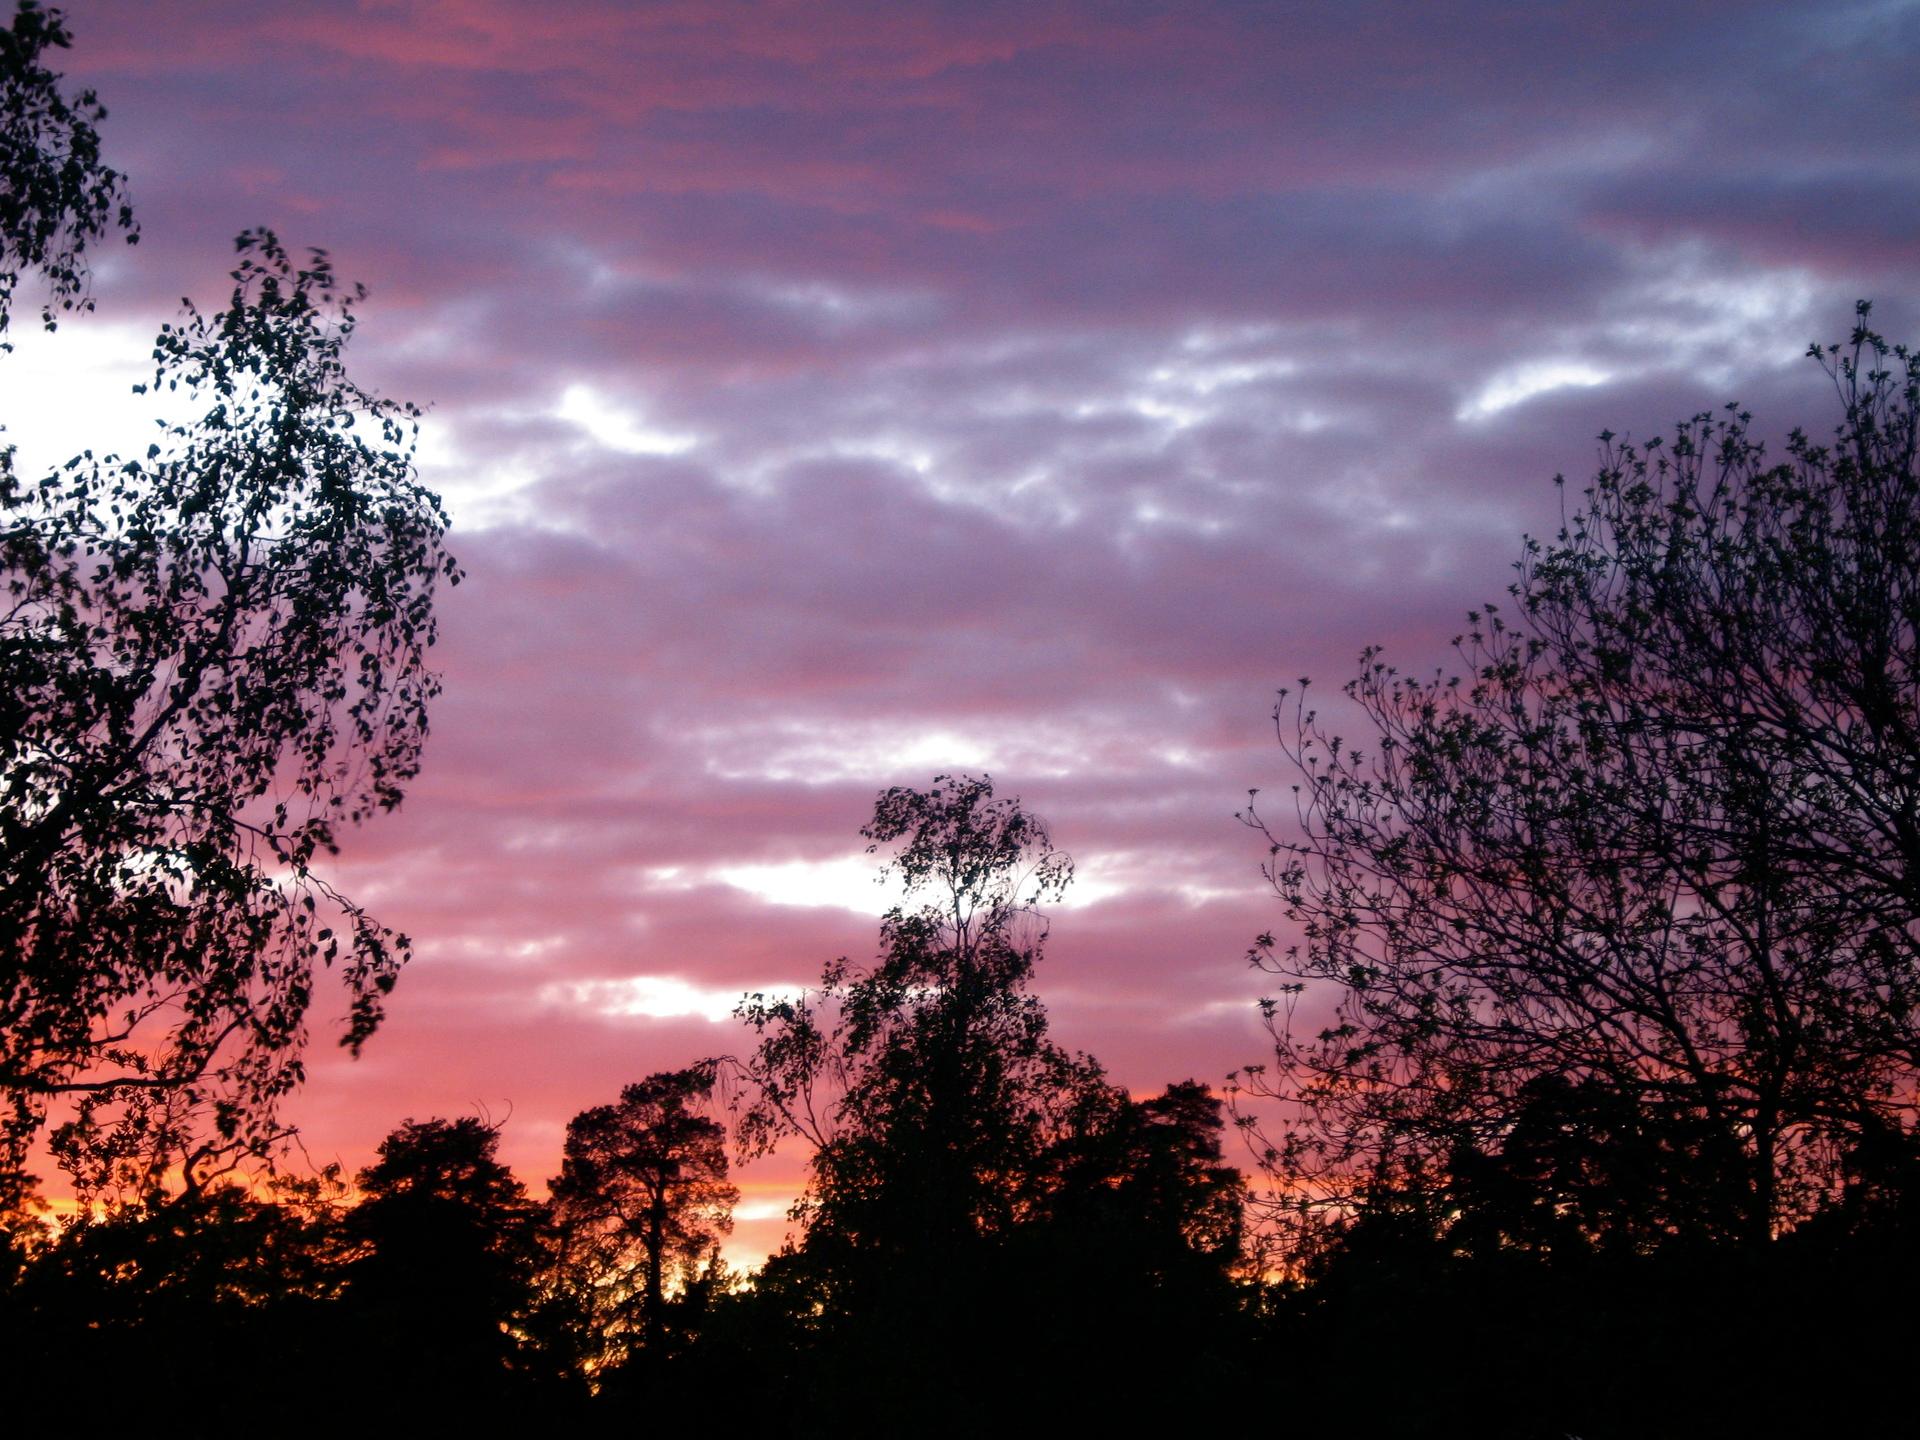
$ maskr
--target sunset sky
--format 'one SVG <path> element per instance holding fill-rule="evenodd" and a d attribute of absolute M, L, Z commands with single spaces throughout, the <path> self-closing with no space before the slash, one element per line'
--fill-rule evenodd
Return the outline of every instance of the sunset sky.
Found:
<path fill-rule="evenodd" d="M 98 314 L 21 342 L 0 373 L 22 470 L 145 435 L 127 389 L 182 294 L 216 308 L 238 230 L 266 223 L 294 246 L 323 245 L 372 291 L 349 362 L 363 383 L 430 407 L 420 465 L 450 505 L 467 581 L 443 603 L 442 698 L 424 772 L 401 813 L 349 838 L 338 883 L 418 944 L 384 1028 L 357 1063 L 332 1046 L 338 995 L 324 994 L 300 1117 L 311 1154 L 357 1167 L 403 1116 L 506 1116 L 502 1152 L 535 1187 L 556 1170 L 565 1120 L 648 1072 L 745 1046 L 728 1012 L 742 989 L 804 984 L 832 956 L 870 954 L 884 896 L 856 833 L 880 787 L 981 770 L 1046 818 L 1080 869 L 1039 979 L 1059 1036 L 1139 1091 L 1263 1058 L 1247 944 L 1282 918 L 1258 871 L 1264 850 L 1232 817 L 1250 789 L 1288 784 L 1270 718 L 1274 689 L 1306 674 L 1334 692 L 1369 641 L 1411 669 L 1443 665 L 1464 609 L 1503 590 L 1522 535 L 1558 523 L 1553 475 L 1590 472 L 1601 428 L 1643 435 L 1737 397 L 1769 434 L 1838 420 L 1805 344 L 1844 337 L 1858 296 L 1892 337 L 1920 339 L 1920 4 L 1514 3 L 575 3 L 64 2 L 77 43 L 61 64 L 108 105 L 107 158 L 129 174 L 145 238 L 97 266 Z M 794 1168 L 746 1171 L 742 1255 L 776 1244 Z"/>

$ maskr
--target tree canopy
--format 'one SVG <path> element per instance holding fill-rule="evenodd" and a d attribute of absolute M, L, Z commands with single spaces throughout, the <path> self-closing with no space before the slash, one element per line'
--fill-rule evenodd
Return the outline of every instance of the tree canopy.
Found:
<path fill-rule="evenodd" d="M 1358 745 L 1332 734 L 1300 695 L 1276 713 L 1299 772 L 1297 825 L 1284 829 L 1250 813 L 1272 844 L 1271 878 L 1286 906 L 1287 938 L 1263 937 L 1254 959 L 1292 983 L 1272 1004 L 1279 1063 L 1250 1080 L 1292 1105 L 1291 1124 L 1273 1157 L 1296 1190 L 1342 1208 L 1380 1187 L 1442 1184 L 1456 1161 L 1497 1154 L 1575 1186 L 1561 1213 L 1600 1228 L 1761 1244 L 1836 1200 L 1858 1158 L 1914 1131 L 1920 1034 L 1920 714 L 1920 480 L 1914 465 L 1920 362 L 1867 327 L 1865 306 L 1850 344 L 1812 351 L 1837 392 L 1843 417 L 1829 445 L 1795 429 L 1776 461 L 1753 436 L 1744 410 L 1696 416 L 1667 441 L 1602 437 L 1601 468 L 1553 542 L 1527 542 L 1508 604 L 1475 611 L 1458 643 L 1461 673 L 1406 677 L 1369 650 L 1345 697 L 1371 733 Z M 1302 987 L 1335 986 L 1339 1015 L 1319 1031 L 1292 1026 Z M 1642 1173 L 1631 1190 L 1615 1172 L 1627 1153 Z M 1549 1114 L 1558 1158 L 1541 1149 Z"/>
<path fill-rule="evenodd" d="M 516 1346 L 514 1333 L 532 1303 L 532 1285 L 540 1260 L 537 1207 L 498 1155 L 498 1128 L 479 1118 L 406 1120 L 381 1142 L 377 1160 L 357 1176 L 362 1198 L 342 1222 L 350 1257 L 342 1271 L 347 1321 L 381 1349 L 405 1357 L 410 1387 L 429 1396 L 456 1395 L 461 1387 L 476 1387 L 482 1393 L 504 1389 Z"/>
<path fill-rule="evenodd" d="M 718 1244 L 732 1229 L 732 1209 L 740 1194 L 729 1180 L 725 1127 L 699 1107 L 713 1095 L 713 1065 L 655 1074 L 624 1088 L 618 1103 L 581 1111 L 568 1125 L 562 1172 L 550 1185 L 554 1227 L 567 1285 L 586 1301 L 586 1365 L 597 1371 L 619 1366 L 640 1345 L 657 1352 L 667 1337 L 669 1286 L 686 1289 L 718 1265 Z"/>
<path fill-rule="evenodd" d="M 373 397 L 347 379 L 341 354 L 354 328 L 352 301 L 321 254 L 298 266 L 270 234 L 245 236 L 230 307 L 165 328 L 156 346 L 155 386 L 183 389 L 206 407 L 202 419 L 171 427 L 137 460 L 84 453 L 35 485 L 0 486 L 0 566 L 8 609 L 0 619 L 0 926 L 15 960 L 0 988 L 0 1076 L 10 1105 L 3 1134 L 17 1148 L 62 1097 L 75 1107 L 57 1142 L 71 1159 L 99 1153 L 103 1126 L 152 1153 L 182 1150 L 186 1116 L 197 1112 L 218 1144 L 254 1148 L 273 1134 L 274 1101 L 295 1084 L 316 968 L 338 964 L 351 997 L 346 1042 L 357 1047 L 372 1031 L 408 947 L 315 872 L 344 829 L 398 803 L 418 765 L 437 679 L 427 667 L 437 583 L 459 576 L 442 546 L 445 512 L 412 472 L 413 409 Z"/>
<path fill-rule="evenodd" d="M 276 1104 L 302 1077 L 300 1054 L 318 969 L 337 966 L 348 994 L 345 1043 L 357 1048 L 373 1030 L 410 945 L 336 890 L 317 869 L 347 828 L 397 804 L 417 770 L 438 679 L 427 665 L 439 584 L 460 578 L 442 543 L 448 518 L 412 465 L 419 411 L 373 395 L 349 378 L 344 359 L 362 292 L 339 281 L 324 251 L 297 260 L 269 231 L 242 233 L 229 305 L 210 316 L 191 307 L 155 339 L 151 385 L 197 406 L 198 418 L 160 425 L 143 456 L 81 453 L 37 480 L 15 474 L 11 449 L 0 453 L 0 1078 L 0 1170 L 19 1170 L 32 1139 L 57 1115 L 54 1148 L 84 1190 L 150 1183 L 170 1169 L 195 1186 L 238 1155 L 264 1153 L 280 1133 Z M 93 96 L 65 99 L 43 53 L 68 42 L 60 14 L 24 3 L 0 41 L 0 141 L 6 184 L 0 208 L 0 320 L 23 272 L 40 270 L 60 306 L 81 303 L 89 243 L 130 222 L 120 175 L 101 164 Z"/>
<path fill-rule="evenodd" d="M 1038 904 L 1061 893 L 1071 876 L 1071 861 L 1053 848 L 1045 824 L 1010 799 L 996 799 L 989 779 L 941 776 L 925 792 L 901 787 L 883 793 L 863 834 L 873 850 L 900 845 L 889 865 L 924 904 L 891 908 L 881 923 L 881 952 L 870 967 L 837 960 L 825 968 L 819 993 L 790 1000 L 750 996 L 738 1012 L 761 1040 L 746 1066 L 740 1133 L 747 1154 L 762 1153 L 787 1135 L 814 1147 L 806 1223 L 818 1242 L 832 1235 L 873 1255 L 959 1245 L 1012 1224 L 1051 1130 L 1101 1077 L 1092 1061 L 1063 1052 L 1049 1037 L 1044 1007 L 1029 987 L 1047 930 Z"/>
<path fill-rule="evenodd" d="M 91 89 L 67 95 L 46 63 L 48 51 L 67 48 L 72 40 L 60 10 L 45 10 L 35 0 L 21 0 L 9 27 L 0 30 L 0 192 L 0 345 L 3 349 L 17 287 L 25 273 L 39 273 L 49 292 L 41 317 L 48 328 L 54 327 L 56 311 L 88 307 L 88 247 L 119 230 L 130 243 L 139 238 L 123 175 L 103 162 L 97 125 L 107 114 Z"/>
<path fill-rule="evenodd" d="M 946 1434 L 988 1424 L 1002 1389 L 1100 1423 L 1157 1412 L 1173 1399 L 1172 1373 L 1206 1368 L 1236 1303 L 1230 1278 L 1240 1262 L 1242 1183 L 1221 1157 L 1219 1101 L 1190 1082 L 1139 1102 L 1109 1082 L 1094 1059 L 1059 1046 L 1033 982 L 1048 930 L 1041 903 L 1060 897 L 1073 871 L 1042 820 L 982 777 L 938 776 L 928 788 L 883 791 L 862 834 L 906 883 L 907 899 L 882 918 L 879 953 L 871 964 L 829 963 L 819 991 L 793 1000 L 751 995 L 738 1010 L 761 1044 L 737 1069 L 740 1140 L 749 1156 L 791 1138 L 811 1147 L 808 1188 L 793 1212 L 801 1230 L 733 1307 L 770 1325 L 790 1389 L 815 1430 L 927 1427 Z M 1076 1378 L 1124 1353 L 1137 1362 L 1129 1383 L 1090 1396 Z M 742 1345 L 765 1360 L 766 1340 Z"/>

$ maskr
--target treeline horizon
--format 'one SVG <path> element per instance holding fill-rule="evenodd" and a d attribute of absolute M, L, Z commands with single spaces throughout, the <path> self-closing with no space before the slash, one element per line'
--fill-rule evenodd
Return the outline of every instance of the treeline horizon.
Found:
<path fill-rule="evenodd" d="M 1039 902 L 1060 895 L 1072 873 L 1041 821 L 982 778 L 939 776 L 929 788 L 884 791 L 865 834 L 928 905 L 889 912 L 873 963 L 836 962 L 799 998 L 743 998 L 750 1053 L 650 1075 L 574 1117 L 544 1201 L 497 1158 L 501 1125 L 479 1116 L 402 1121 L 358 1174 L 124 1171 L 125 1184 L 55 1226 L 13 1206 L 0 1253 L 0 1352 L 12 1362 L 17 1405 L 56 1407 L 102 1371 L 140 1392 L 200 1384 L 227 1405 L 273 1405 L 306 1387 L 348 1403 L 481 1423 L 507 1416 L 594 1428 L 709 1422 L 736 1383 L 790 1434 L 973 1433 L 990 1428 L 1257 1423 L 1279 1404 L 1298 1422 L 1382 1434 L 1593 1435 L 1782 1433 L 1847 1417 L 1904 1413 L 1905 1326 L 1887 1323 L 1920 1268 L 1919 1145 L 1853 1157 L 1831 1196 L 1756 1244 L 1741 1221 L 1747 1180 L 1704 1164 L 1700 1139 L 1624 1113 L 1601 1093 L 1537 1075 L 1492 1147 L 1455 1146 L 1438 1175 L 1375 1169 L 1336 1205 L 1304 1204 L 1309 1175 L 1266 1154 L 1264 1195 L 1229 1160 L 1241 1086 L 1177 1082 L 1142 1100 L 1109 1083 L 1095 1059 L 1056 1047 L 1032 983 L 1048 930 Z M 755 1271 L 737 1272 L 720 1254 L 737 1198 L 733 1166 L 785 1142 L 811 1155 L 788 1242 Z M 1801 1382 L 1733 1385 L 1753 1357 L 1786 1346 Z"/>
<path fill-rule="evenodd" d="M 889 911 L 872 964 L 829 963 L 818 987 L 796 998 L 744 997 L 738 1013 L 753 1050 L 646 1077 L 569 1123 L 561 1168 L 543 1202 L 497 1158 L 500 1127 L 478 1117 L 402 1121 L 358 1175 L 154 1170 L 143 1155 L 58 1226 L 36 1224 L 26 1203 L 9 1215 L 3 1349 L 51 1400 L 98 1366 L 157 1385 L 214 1364 L 226 1394 L 258 1375 L 266 1402 L 295 1376 L 351 1390 L 357 1352 L 403 1356 L 404 1375 L 365 1380 L 367 1399 L 393 1391 L 431 1408 L 505 1407 L 607 1421 L 697 1415 L 695 1397 L 747 1366 L 800 1433 L 916 1427 L 956 1433 L 989 1425 L 1008 1385 L 1082 1413 L 1173 1407 L 1199 1375 L 1226 1381 L 1249 1281 L 1244 1180 L 1223 1158 L 1223 1101 L 1192 1080 L 1139 1100 L 1108 1081 L 1095 1059 L 1058 1048 L 1030 983 L 1047 931 L 1039 902 L 1060 895 L 1072 873 L 1041 821 L 980 778 L 938 776 L 929 789 L 885 791 L 864 834 L 926 904 Z M 765 1155 L 784 1142 L 808 1148 L 808 1178 L 788 1243 L 751 1274 L 736 1273 L 720 1254 L 738 1198 L 731 1162 Z M 1151 1362 L 1134 1393 L 1099 1402 L 1068 1394 L 1121 1336 Z"/>

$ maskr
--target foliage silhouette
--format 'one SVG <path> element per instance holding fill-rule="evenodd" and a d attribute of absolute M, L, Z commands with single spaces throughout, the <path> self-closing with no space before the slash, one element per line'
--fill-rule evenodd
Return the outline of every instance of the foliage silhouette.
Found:
<path fill-rule="evenodd" d="M 793 1135 L 812 1145 L 811 1186 L 801 1212 L 811 1243 L 857 1249 L 881 1270 L 906 1257 L 965 1250 L 978 1237 L 1006 1232 L 1022 1209 L 1048 1137 L 1090 1090 L 1103 1088 L 1098 1069 L 1084 1057 L 1071 1057 L 1049 1039 L 1044 1008 L 1028 987 L 1047 928 L 1037 905 L 1060 894 L 1072 875 L 1069 859 L 1052 848 L 1046 827 L 1012 800 L 995 800 L 989 779 L 940 776 L 925 793 L 899 787 L 882 794 L 864 834 L 872 850 L 902 842 L 889 866 L 930 903 L 892 908 L 882 920 L 880 956 L 868 969 L 837 960 L 825 968 L 820 992 L 793 1000 L 749 996 L 738 1012 L 761 1042 L 742 1070 L 741 1145 L 752 1156 Z"/>
<path fill-rule="evenodd" d="M 1510 605 L 1476 611 L 1458 644 L 1463 677 L 1403 678 L 1370 650 L 1345 694 L 1372 734 L 1360 749 L 1334 735 L 1299 696 L 1275 713 L 1298 771 L 1296 828 L 1256 814 L 1291 931 L 1261 938 L 1252 959 L 1289 983 L 1267 1007 L 1277 1064 L 1245 1072 L 1235 1101 L 1278 1101 L 1283 1129 L 1267 1147 L 1289 1270 L 1264 1307 L 1268 1351 L 1325 1380 L 1295 1406 L 1296 1424 L 1349 1424 L 1357 1386 L 1370 1434 L 1522 1436 L 1859 1432 L 1900 1424 L 1906 1327 L 1884 1320 L 1920 1278 L 1915 1216 L 1917 980 L 1914 804 L 1920 793 L 1920 545 L 1915 450 L 1920 364 L 1870 330 L 1864 304 L 1849 345 L 1813 349 L 1843 413 L 1832 446 L 1795 431 L 1775 464 L 1736 407 L 1639 446 L 1602 435 L 1602 468 L 1551 545 L 1527 541 Z M 1317 1031 L 1300 1023 L 1316 987 L 1339 996 L 1334 1020 Z M 1756 1377 L 1754 1356 L 1789 1354 L 1796 1379 Z"/>
<path fill-rule="evenodd" d="M 1682 424 L 1671 443 L 1602 437 L 1602 468 L 1553 543 L 1527 542 L 1509 607 L 1478 610 L 1458 643 L 1463 677 L 1404 678 L 1369 650 L 1346 695 L 1374 733 L 1363 754 L 1325 729 L 1302 695 L 1275 713 L 1300 775 L 1297 830 L 1246 815 L 1267 837 L 1293 941 L 1262 937 L 1254 961 L 1292 983 L 1268 1008 L 1280 1054 L 1245 1083 L 1291 1106 L 1290 1128 L 1271 1152 L 1299 1219 L 1421 1186 L 1445 1189 L 1455 1157 L 1498 1155 L 1509 1178 L 1529 1169 L 1535 1209 L 1640 1249 L 1685 1236 L 1761 1246 L 1834 1200 L 1851 1151 L 1882 1132 L 1911 1133 L 1920 1045 L 1920 834 L 1913 809 L 1920 792 L 1920 483 L 1914 464 L 1920 361 L 1867 328 L 1865 305 L 1849 346 L 1812 351 L 1838 392 L 1844 415 L 1831 447 L 1795 431 L 1774 464 L 1737 408 Z M 1337 986 L 1339 1017 L 1316 1034 L 1292 1026 L 1302 985 Z M 1555 1108 L 1553 1152 L 1522 1159 Z"/>
<path fill-rule="evenodd" d="M 427 667 L 437 585 L 460 577 L 443 547 L 446 513 L 413 473 L 417 409 L 375 397 L 349 379 L 343 360 L 361 291 L 341 285 L 322 251 L 297 262 L 268 231 L 243 233 L 228 308 L 164 326 L 155 343 L 153 385 L 200 404 L 200 418 L 166 426 L 140 458 L 82 454 L 34 482 L 0 465 L 0 907 L 0 1169 L 19 1173 L 29 1144 L 58 1112 L 53 1148 L 84 1194 L 150 1188 L 170 1175 L 191 1190 L 282 1138 L 276 1104 L 298 1081 L 316 969 L 338 966 L 349 996 L 345 1042 L 357 1048 L 372 1031 L 409 947 L 316 873 L 344 829 L 397 804 L 417 768 L 438 680 Z M 0 42 L 6 201 L 0 207 L 0 308 L 28 266 L 42 269 L 60 306 L 83 304 L 87 247 L 115 224 L 129 225 L 120 175 L 100 164 L 93 97 L 64 100 L 42 54 L 68 42 L 61 16 L 24 4 Z"/>
<path fill-rule="evenodd" d="M 162 1395 L 182 1390 L 226 1404 L 272 1404 L 292 1387 L 340 1382 L 354 1373 L 353 1356 L 339 1323 L 341 1187 L 325 1176 L 305 1180 L 279 1179 L 259 1193 L 227 1182 L 172 1196 L 151 1195 L 78 1213 L 54 1234 L 37 1236 L 12 1284 L 0 1288 L 0 1343 L 9 1362 L 9 1414 L 23 1419 L 69 1413 L 75 1397 L 108 1375 L 129 1394 Z"/>
<path fill-rule="evenodd" d="M 549 1185 L 560 1285 L 584 1302 L 579 1365 L 597 1375 L 625 1364 L 638 1346 L 658 1355 L 669 1335 L 669 1288 L 697 1292 L 718 1268 L 718 1242 L 732 1230 L 732 1209 L 740 1192 L 729 1182 L 725 1127 L 697 1108 L 711 1096 L 716 1078 L 712 1065 L 653 1075 L 624 1089 L 618 1103 L 582 1111 L 568 1125 L 562 1172 Z"/>
<path fill-rule="evenodd" d="M 24 271 L 38 271 L 50 291 L 41 318 L 48 329 L 54 328 L 56 310 L 89 309 L 87 248 L 117 230 L 132 244 L 139 234 L 125 191 L 125 177 L 103 163 L 96 126 L 107 114 L 91 90 L 69 97 L 61 92 L 59 75 L 46 67 L 47 51 L 69 47 L 71 38 L 60 10 L 44 10 L 35 0 L 21 0 L 9 27 L 0 31 L 0 173 L 6 180 L 0 188 L 0 349 L 4 349 L 14 296 Z"/>
<path fill-rule="evenodd" d="M 378 1161 L 357 1176 L 364 1198 L 348 1213 L 343 1230 L 352 1254 L 342 1270 L 347 1323 L 367 1342 L 405 1357 L 407 1387 L 425 1399 L 457 1395 L 504 1397 L 514 1392 L 519 1352 L 516 1332 L 532 1306 L 534 1281 L 541 1263 L 539 1211 L 518 1179 L 497 1159 L 498 1129 L 475 1117 L 406 1121 L 380 1144 Z"/>
<path fill-rule="evenodd" d="M 870 967 L 829 964 L 820 991 L 790 1001 L 751 995 L 738 1011 L 761 1042 L 738 1070 L 741 1143 L 750 1156 L 792 1136 L 812 1145 L 809 1188 L 795 1209 L 800 1238 L 768 1262 L 745 1293 L 718 1299 L 703 1343 L 706 1363 L 753 1367 L 805 1420 L 804 1433 L 969 1432 L 1000 1423 L 1003 1394 L 1022 1393 L 1028 1418 L 1058 1415 L 1099 1424 L 1181 1408 L 1196 1377 L 1223 1374 L 1240 1296 L 1231 1278 L 1240 1258 L 1241 1181 L 1221 1160 L 1219 1105 L 1191 1083 L 1138 1103 L 1108 1083 L 1091 1057 L 1071 1055 L 1050 1039 L 1045 1009 L 1030 987 L 1048 928 L 1038 905 L 1061 894 L 1072 872 L 1041 821 L 982 778 L 940 776 L 927 788 L 884 791 L 863 834 L 905 881 L 909 900 L 883 917 L 880 954 Z M 1089 1388 L 1088 1366 L 1108 1380 Z"/>

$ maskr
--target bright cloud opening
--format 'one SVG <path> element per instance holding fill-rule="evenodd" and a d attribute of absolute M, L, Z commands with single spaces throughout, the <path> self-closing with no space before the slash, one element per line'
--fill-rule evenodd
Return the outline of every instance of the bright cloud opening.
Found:
<path fill-rule="evenodd" d="M 746 989 L 755 989 L 773 998 L 795 998 L 801 993 L 797 987 L 768 987 L 718 988 L 700 987 L 670 976 L 632 976 L 619 978 L 558 982 L 546 985 L 539 991 L 539 1002 L 550 1006 L 586 1009 L 604 1017 L 667 1019 L 694 1017 L 714 1023 L 728 1021 Z"/>
<path fill-rule="evenodd" d="M 880 883 L 874 859 L 863 855 L 820 861 L 799 860 L 768 864 L 750 864 L 715 868 L 714 878 L 770 904 L 805 907 L 832 907 L 877 917 L 905 898 L 899 883 Z"/>
<path fill-rule="evenodd" d="M 877 858 L 863 854 L 822 861 L 797 861 L 718 867 L 711 872 L 714 878 L 770 904 L 806 907 L 833 907 L 876 918 L 909 898 L 897 878 L 880 879 Z M 1103 860 L 1096 859 L 1078 866 L 1073 881 L 1062 898 L 1048 903 L 1046 909 L 1080 909 L 1124 892 L 1125 884 Z"/>
<path fill-rule="evenodd" d="M 574 383 L 565 390 L 554 413 L 556 417 L 581 428 L 600 446 L 626 454 L 677 455 L 692 449 L 698 442 L 696 436 L 657 429 L 647 424 L 636 411 L 622 408 L 589 386 Z"/>
<path fill-rule="evenodd" d="M 23 315 L 9 333 L 15 352 L 0 355 L 0 385 L 6 397 L 4 442 L 18 446 L 15 470 L 24 475 L 46 474 L 88 447 L 97 455 L 141 456 L 159 436 L 154 420 L 163 417 L 179 422 L 193 413 L 177 392 L 135 395 L 132 387 L 153 380 L 152 331 L 144 326 L 69 320 L 50 336 Z"/>
<path fill-rule="evenodd" d="M 744 731 L 711 732 L 706 738 L 710 774 L 725 780 L 751 779 L 814 785 L 869 779 L 877 788 L 889 777 L 914 778 L 945 771 L 987 772 L 1006 765 L 1005 747 L 942 727 L 898 734 L 883 726 L 856 728 L 850 724 L 825 735 L 801 726 L 771 733 L 766 727 Z"/>
<path fill-rule="evenodd" d="M 1569 387 L 1588 388 L 1608 383 L 1614 376 L 1609 372 L 1581 361 L 1549 360 L 1526 363 L 1496 375 L 1475 398 L 1456 412 L 1456 419 L 1463 422 L 1483 421 L 1500 412 L 1517 406 L 1542 394 Z"/>

